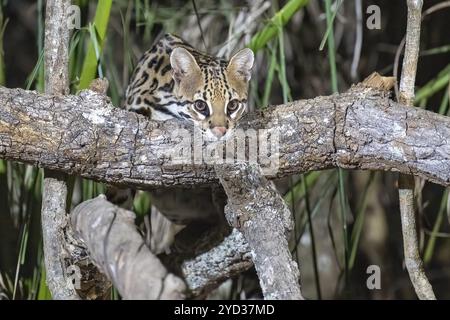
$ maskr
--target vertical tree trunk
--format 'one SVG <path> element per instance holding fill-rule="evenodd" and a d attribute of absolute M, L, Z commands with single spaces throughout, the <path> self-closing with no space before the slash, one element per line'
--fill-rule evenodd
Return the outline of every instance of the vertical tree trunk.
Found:
<path fill-rule="evenodd" d="M 78 299 L 77 294 L 66 278 L 64 260 L 64 242 L 63 229 L 66 223 L 66 207 L 67 187 L 64 174 L 45 170 L 44 175 L 42 210 L 41 214 L 42 218 L 43 241 L 47 283 L 54 299 Z M 56 95 L 69 94 L 68 65 L 68 52 L 70 32 L 68 28 L 67 14 L 70 4 L 70 0 L 47 0 L 46 5 L 44 57 L 45 69 L 45 93 Z"/>
<path fill-rule="evenodd" d="M 293 227 L 292 214 L 273 184 L 264 177 L 259 167 L 242 163 L 238 164 L 216 165 L 215 170 L 227 194 L 228 200 L 225 210 L 226 217 L 230 224 L 242 232 L 252 252 L 252 259 L 255 266 L 263 293 L 265 299 L 278 299 L 303 300 L 299 282 L 300 272 L 297 264 L 292 258 L 288 245 L 287 238 Z"/>

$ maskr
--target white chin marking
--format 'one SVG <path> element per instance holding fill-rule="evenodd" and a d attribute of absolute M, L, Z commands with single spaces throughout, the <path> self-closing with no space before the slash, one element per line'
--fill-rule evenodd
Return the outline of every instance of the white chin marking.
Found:
<path fill-rule="evenodd" d="M 217 137 L 211 130 L 207 129 L 203 134 L 203 139 L 206 141 L 210 142 L 222 140 L 221 141 L 228 139 L 228 138 L 232 133 L 233 130 L 227 130 L 227 132 L 221 137 Z"/>
<path fill-rule="evenodd" d="M 207 129 L 205 133 L 204 131 L 203 138 L 206 141 L 212 142 L 213 141 L 217 141 L 221 139 L 216 136 L 216 135 L 211 132 L 211 130 Z"/>
<path fill-rule="evenodd" d="M 233 131 L 232 129 L 228 129 L 224 136 L 221 137 L 221 140 L 225 140 L 229 138 L 229 137 L 232 133 Z"/>

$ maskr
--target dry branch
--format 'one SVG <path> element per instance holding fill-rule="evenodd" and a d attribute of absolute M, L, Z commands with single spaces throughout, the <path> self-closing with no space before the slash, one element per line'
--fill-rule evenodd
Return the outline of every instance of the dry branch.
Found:
<path fill-rule="evenodd" d="M 169 273 L 156 256 L 152 254 L 137 231 L 134 223 L 135 215 L 131 212 L 113 205 L 102 195 L 94 199 L 83 202 L 74 209 L 71 216 L 71 223 L 76 235 L 80 237 L 89 249 L 90 257 L 101 271 L 111 280 L 124 299 L 179 299 L 184 297 L 185 286 L 183 280 Z"/>
<path fill-rule="evenodd" d="M 186 284 L 178 277 L 168 272 L 155 255 L 152 254 L 134 225 L 134 213 L 110 204 L 102 195 L 94 199 L 86 201 L 76 207 L 72 213 L 71 223 L 76 235 L 83 241 L 90 251 L 90 257 L 100 269 L 114 284 L 124 299 L 177 299 L 182 298 L 187 294 L 198 296 L 206 293 L 215 288 L 225 280 L 246 270 L 252 266 L 249 248 L 241 234 L 236 229 L 218 246 L 194 258 L 183 261 L 180 265 Z"/>
<path fill-rule="evenodd" d="M 67 280 L 64 261 L 64 228 L 66 220 L 66 207 L 67 187 L 64 174 L 57 172 L 45 170 L 44 175 L 42 209 L 41 215 L 42 219 L 43 241 L 47 283 L 54 299 L 79 299 L 74 289 Z M 45 90 L 47 94 L 60 95 L 68 93 L 69 84 L 68 71 L 69 30 L 67 26 L 67 11 L 70 5 L 70 0 L 48 0 L 46 4 L 45 33 Z"/>
<path fill-rule="evenodd" d="M 216 288 L 223 282 L 228 279 L 238 275 L 253 266 L 249 247 L 241 232 L 233 228 L 231 233 L 217 246 L 208 251 L 201 254 L 191 259 L 187 259 L 181 263 L 181 269 L 187 285 L 193 296 L 203 296 L 212 290 Z"/>
<path fill-rule="evenodd" d="M 436 299 L 432 288 L 426 276 L 423 266 L 422 260 L 419 253 L 419 243 L 417 235 L 414 202 L 414 177 L 410 175 L 400 174 L 398 179 L 399 197 L 404 251 L 405 259 L 405 264 L 416 293 L 420 299 L 434 300 Z M 408 11 L 405 50 L 400 84 L 399 101 L 408 106 L 414 107 L 414 89 L 420 45 L 421 13 L 423 4 L 422 0 L 407 0 Z"/>
<path fill-rule="evenodd" d="M 145 189 L 151 187 L 181 185 L 209 184 L 218 182 L 212 165 L 178 164 L 170 162 L 170 153 L 180 142 L 171 133 L 184 128 L 178 121 L 153 122 L 140 115 L 114 108 L 106 97 L 91 91 L 85 91 L 77 96 L 71 95 L 62 97 L 49 95 L 42 95 L 26 90 L 0 88 L 0 158 L 28 163 L 99 181 Z M 270 132 L 279 132 L 279 170 L 268 178 L 291 175 L 296 173 L 338 167 L 352 169 L 385 170 L 409 173 L 446 186 L 450 186 L 450 118 L 421 109 L 408 107 L 390 100 L 386 91 L 372 88 L 361 83 L 342 94 L 298 101 L 250 115 L 241 121 L 241 128 L 266 129 Z"/>
<path fill-rule="evenodd" d="M 289 250 L 287 239 L 293 227 L 291 212 L 271 181 L 264 178 L 259 166 L 238 163 L 220 166 L 216 166 L 216 172 L 227 194 L 228 200 L 225 210 L 226 217 L 230 224 L 242 232 L 251 249 L 253 262 L 255 266 L 263 293 L 265 299 L 303 299 L 300 289 L 299 280 L 299 269 Z"/>

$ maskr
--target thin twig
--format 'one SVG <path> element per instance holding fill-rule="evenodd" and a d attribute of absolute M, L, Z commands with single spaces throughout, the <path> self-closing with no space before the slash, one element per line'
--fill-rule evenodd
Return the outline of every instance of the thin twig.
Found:
<path fill-rule="evenodd" d="M 425 274 L 419 252 L 414 205 L 414 177 L 409 175 L 400 174 L 398 183 L 400 208 L 403 240 L 405 260 L 405 264 L 416 293 L 420 299 L 434 300 L 435 296 L 431 286 Z M 400 84 L 399 97 L 400 102 L 410 106 L 414 106 L 414 87 L 419 53 L 421 20 L 422 0 L 407 0 L 408 15 L 404 57 Z"/>
<path fill-rule="evenodd" d="M 352 61 L 351 66 L 351 76 L 353 80 L 358 80 L 358 68 L 361 55 L 362 44 L 363 40 L 363 30 L 362 11 L 362 7 L 361 0 L 355 0 L 355 5 L 356 25 L 355 40 L 355 44 Z"/>
<path fill-rule="evenodd" d="M 398 79 L 398 69 L 400 57 L 405 45 L 405 37 L 403 37 L 403 38 L 396 50 L 394 61 L 393 72 L 393 76 Z M 446 8 L 450 7 L 450 1 L 447 1 L 440 3 L 433 6 L 424 11 L 422 17 L 422 21 L 429 15 Z M 399 89 L 397 83 L 396 83 L 394 88 L 395 92 L 396 99 L 399 100 Z"/>
<path fill-rule="evenodd" d="M 196 4 L 195 0 L 191 0 L 193 7 L 194 12 L 195 12 L 197 23 L 199 28 L 202 41 L 203 44 L 205 48 L 205 50 L 208 50 L 204 36 L 204 33 L 202 28 L 201 21 Z"/>

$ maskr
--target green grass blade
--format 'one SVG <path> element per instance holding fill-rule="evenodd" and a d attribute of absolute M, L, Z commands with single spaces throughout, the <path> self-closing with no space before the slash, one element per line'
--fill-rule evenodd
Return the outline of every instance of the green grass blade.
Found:
<path fill-rule="evenodd" d="M 37 48 L 39 53 L 43 52 L 44 48 L 44 25 L 45 7 L 44 0 L 38 0 L 37 6 L 38 14 L 38 24 L 37 33 L 38 37 L 37 42 Z M 45 86 L 45 77 L 44 66 L 42 62 L 39 63 L 37 78 L 35 87 L 38 92 L 44 92 Z"/>
<path fill-rule="evenodd" d="M 133 210 L 135 213 L 137 217 L 141 217 L 141 218 L 148 214 L 149 214 L 151 207 L 151 199 L 149 193 L 145 192 L 138 192 L 133 201 Z"/>
<path fill-rule="evenodd" d="M 420 56 L 424 56 L 440 54 L 446 53 L 450 52 L 450 45 L 444 45 L 446 46 L 442 46 L 426 50 L 425 50 L 420 53 Z"/>
<path fill-rule="evenodd" d="M 92 29 L 95 28 L 95 37 L 93 31 L 90 30 L 92 42 L 90 41 L 84 61 L 80 78 L 77 90 L 86 89 L 95 78 L 97 72 L 97 68 L 105 38 L 111 10 L 112 0 L 100 0 L 98 3 Z"/>
<path fill-rule="evenodd" d="M 42 49 L 38 58 L 38 60 L 32 72 L 28 78 L 26 82 L 26 89 L 30 91 L 31 87 L 36 79 L 39 79 L 40 70 L 43 68 L 43 64 L 44 50 Z M 38 90 L 39 85 L 37 84 L 36 86 Z"/>
<path fill-rule="evenodd" d="M 296 193 L 295 194 L 299 200 L 300 199 L 305 196 L 305 190 L 303 185 L 301 181 L 300 181 L 294 185 L 283 197 L 284 200 L 289 207 L 292 206 L 292 193 Z M 321 174 L 320 172 L 314 171 L 309 173 L 306 176 L 306 181 L 308 186 L 313 187 L 314 185 L 317 181 Z"/>
<path fill-rule="evenodd" d="M 323 192 L 315 204 L 311 211 L 311 217 L 314 218 L 319 212 L 319 210 L 324 203 L 326 199 L 327 199 L 333 194 L 336 192 L 336 181 L 334 181 L 336 177 L 336 175 L 330 174 L 326 179 L 327 183 L 325 184 Z M 308 220 L 306 216 L 306 219 L 304 218 L 300 227 L 299 234 L 299 238 L 296 239 L 297 243 L 301 240 L 301 237 L 305 231 L 307 226 L 308 226 Z M 307 179 L 309 175 L 310 174 L 306 175 L 306 179 Z M 310 189 L 312 189 L 312 186 L 310 186 Z"/>
<path fill-rule="evenodd" d="M 366 210 L 367 206 L 367 198 L 370 189 L 374 180 L 375 172 L 371 171 L 369 178 L 364 187 L 362 194 L 360 203 L 356 212 L 355 222 L 354 223 L 350 241 L 350 250 L 349 261 L 348 266 L 350 270 L 354 267 L 354 264 L 356 259 L 356 255 L 360 237 L 364 223 Z"/>
<path fill-rule="evenodd" d="M 439 114 L 444 115 L 446 114 L 449 106 L 449 92 L 450 90 L 446 90 L 446 91 L 440 105 L 438 112 Z"/>
<path fill-rule="evenodd" d="M 344 273 L 345 283 L 348 283 L 348 254 L 349 250 L 348 246 L 347 215 L 347 211 L 348 207 L 347 202 L 345 187 L 346 176 L 344 171 L 340 168 L 338 168 L 338 188 L 341 218 L 343 229 L 344 258 Z M 331 87 L 333 93 L 339 92 L 338 91 L 337 72 L 335 55 L 336 51 L 334 39 L 333 16 L 331 9 L 331 0 L 325 0 L 327 28 L 330 30 L 327 37 L 326 36 L 330 69 Z"/>
<path fill-rule="evenodd" d="M 268 106 L 269 102 L 269 98 L 271 93 L 273 82 L 273 81 L 275 70 L 277 66 L 277 47 L 275 46 L 274 50 L 270 50 L 270 59 L 268 72 L 266 78 L 264 89 L 264 91 L 261 103 L 261 108 L 264 108 Z"/>
<path fill-rule="evenodd" d="M 279 37 L 278 35 L 279 41 L 279 77 L 282 88 L 283 103 L 287 103 L 290 100 L 292 100 L 290 88 L 287 78 L 286 69 L 285 55 L 284 44 L 284 37 L 281 22 L 279 25 Z"/>
<path fill-rule="evenodd" d="M 327 28 L 325 33 L 320 44 L 319 49 L 321 51 L 322 51 L 328 39 L 329 35 L 333 28 L 333 24 L 338 11 L 343 1 L 344 0 L 339 0 L 339 1 L 336 6 L 336 8 L 331 17 L 329 21 L 328 18 L 328 14 L 327 17 Z"/>
<path fill-rule="evenodd" d="M 51 300 L 52 298 L 51 294 L 48 287 L 46 283 L 46 273 L 45 268 L 43 262 L 43 256 L 40 268 L 41 272 L 40 277 L 39 289 L 37 295 L 37 300 Z"/>
<path fill-rule="evenodd" d="M 255 52 L 261 49 L 272 39 L 277 36 L 279 25 L 284 26 L 298 10 L 305 6 L 308 2 L 308 0 L 290 0 L 286 5 L 273 16 L 262 30 L 255 35 L 253 37 L 248 46 L 251 49 Z"/>
<path fill-rule="evenodd" d="M 447 85 L 449 84 L 450 78 L 450 64 L 444 68 L 435 78 L 431 80 L 424 86 L 416 92 L 415 99 L 415 103 L 419 103 L 423 100 L 429 98 L 437 92 L 441 90 Z"/>
<path fill-rule="evenodd" d="M 20 243 L 19 256 L 17 262 L 15 276 L 13 294 L 13 301 L 16 297 L 19 282 L 19 278 L 21 267 L 24 263 L 27 249 L 28 241 L 29 225 L 28 220 L 24 225 L 22 231 Z"/>
<path fill-rule="evenodd" d="M 333 93 L 338 93 L 337 76 L 336 62 L 335 53 L 335 43 L 334 36 L 333 19 L 331 11 L 331 0 L 325 0 L 326 8 L 327 29 L 331 30 L 329 31 L 326 38 L 327 40 L 328 53 L 330 69 L 331 87 Z"/>
<path fill-rule="evenodd" d="M 430 262 L 433 255 L 434 250 L 436 242 L 437 235 L 440 229 L 443 222 L 447 205 L 447 201 L 449 194 L 449 192 L 447 188 L 444 193 L 444 196 L 442 197 L 440 206 L 435 223 L 434 224 L 430 237 L 427 243 L 423 259 L 424 263 L 424 264 L 428 264 Z"/>

